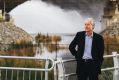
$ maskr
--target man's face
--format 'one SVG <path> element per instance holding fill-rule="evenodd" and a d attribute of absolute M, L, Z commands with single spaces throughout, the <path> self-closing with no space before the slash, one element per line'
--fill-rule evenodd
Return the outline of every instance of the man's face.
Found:
<path fill-rule="evenodd" d="M 93 31 L 93 24 L 91 24 L 91 21 L 87 21 L 89 20 L 85 21 L 85 30 L 86 32 L 90 32 Z"/>

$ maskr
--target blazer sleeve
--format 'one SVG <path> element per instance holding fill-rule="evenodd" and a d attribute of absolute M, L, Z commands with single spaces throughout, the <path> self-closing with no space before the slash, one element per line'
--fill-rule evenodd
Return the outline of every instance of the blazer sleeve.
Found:
<path fill-rule="evenodd" d="M 104 58 L 103 59 L 104 51 L 104 40 L 102 36 L 101 35 L 100 44 L 100 57 L 99 55 L 101 63 L 103 62 Z"/>
<path fill-rule="evenodd" d="M 98 63 L 99 61 L 98 65 L 99 69 L 100 69 L 104 59 L 103 57 L 104 53 L 104 40 L 102 36 L 100 38 L 100 42 L 99 46 L 100 45 L 99 50 L 99 54 Z"/>
<path fill-rule="evenodd" d="M 72 41 L 69 45 L 69 49 L 72 55 L 75 56 L 76 56 L 77 52 L 76 48 L 75 50 L 77 43 L 78 32 Z"/>
<path fill-rule="evenodd" d="M 101 74 L 101 68 L 104 58 L 103 60 L 104 50 L 104 40 L 102 36 L 101 35 L 97 35 L 96 42 L 97 43 L 97 47 L 96 47 L 93 49 L 98 48 L 96 49 L 97 51 L 96 50 L 97 53 L 96 66 L 99 74 Z"/>

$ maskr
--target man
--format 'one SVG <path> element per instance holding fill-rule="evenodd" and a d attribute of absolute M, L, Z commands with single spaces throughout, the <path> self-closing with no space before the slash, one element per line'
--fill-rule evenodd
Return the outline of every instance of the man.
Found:
<path fill-rule="evenodd" d="M 94 22 L 92 18 L 87 18 L 85 21 L 85 31 L 79 32 L 78 32 L 73 40 L 69 46 L 69 49 L 73 56 L 75 56 L 77 63 L 77 68 L 76 72 L 78 77 L 78 80 L 98 80 L 98 76 L 101 72 L 101 66 L 103 61 L 104 47 L 104 41 L 102 36 L 94 32 L 93 33 L 94 26 Z"/>

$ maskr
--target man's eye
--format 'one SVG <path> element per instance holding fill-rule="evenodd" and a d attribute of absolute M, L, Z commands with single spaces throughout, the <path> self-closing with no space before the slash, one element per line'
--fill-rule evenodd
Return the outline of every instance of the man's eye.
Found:
<path fill-rule="evenodd" d="M 84 24 L 87 25 L 91 25 L 89 24 Z"/>

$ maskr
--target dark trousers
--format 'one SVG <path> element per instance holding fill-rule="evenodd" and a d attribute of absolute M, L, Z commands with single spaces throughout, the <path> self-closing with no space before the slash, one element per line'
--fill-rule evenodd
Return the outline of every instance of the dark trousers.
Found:
<path fill-rule="evenodd" d="M 96 67 L 95 62 L 91 61 L 87 62 L 82 61 L 82 63 L 80 65 L 80 74 L 76 76 L 78 76 L 78 80 L 98 80 L 98 72 Z"/>

